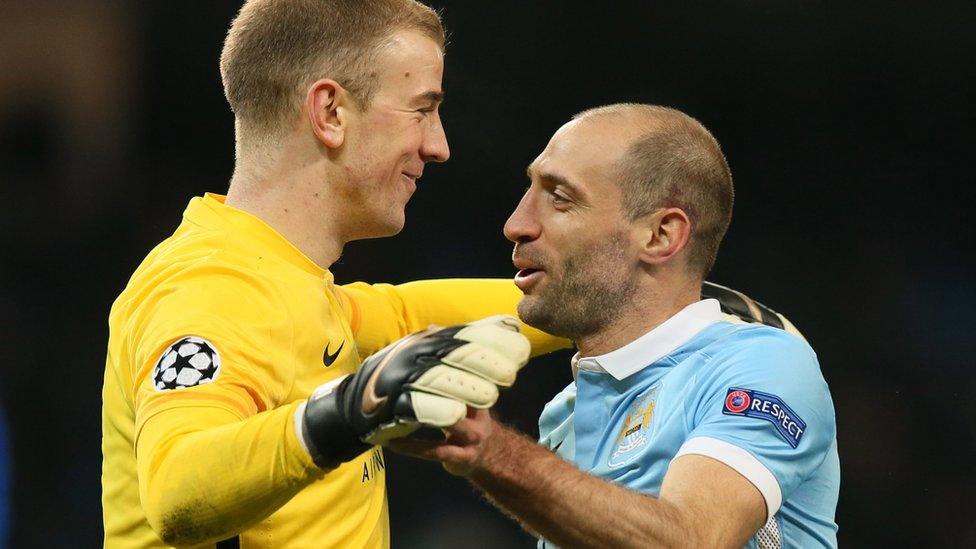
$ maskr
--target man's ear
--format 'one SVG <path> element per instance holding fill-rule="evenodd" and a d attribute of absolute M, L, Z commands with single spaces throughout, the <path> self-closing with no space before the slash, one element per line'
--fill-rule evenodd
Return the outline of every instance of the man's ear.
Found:
<path fill-rule="evenodd" d="M 634 223 L 639 232 L 639 236 L 641 245 L 640 260 L 650 265 L 660 265 L 668 261 L 687 247 L 691 234 L 691 221 L 686 212 L 679 208 L 672 207 L 660 209 L 637 220 Z"/>
<path fill-rule="evenodd" d="M 312 84 L 306 96 L 306 108 L 312 130 L 318 140 L 325 146 L 331 149 L 339 148 L 343 144 L 349 121 L 349 112 L 352 105 L 352 97 L 342 86 L 332 79 L 321 79 Z"/>

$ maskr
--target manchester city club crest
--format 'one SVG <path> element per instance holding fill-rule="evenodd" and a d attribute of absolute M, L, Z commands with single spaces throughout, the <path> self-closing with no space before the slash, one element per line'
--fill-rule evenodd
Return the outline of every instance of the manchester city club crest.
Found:
<path fill-rule="evenodd" d="M 640 454 L 640 450 L 647 445 L 649 430 L 653 417 L 655 404 L 660 387 L 660 382 L 640 394 L 631 404 L 628 414 L 623 422 L 617 438 L 616 446 L 608 459 L 608 467 L 616 468 L 627 464 L 635 457 Z"/>

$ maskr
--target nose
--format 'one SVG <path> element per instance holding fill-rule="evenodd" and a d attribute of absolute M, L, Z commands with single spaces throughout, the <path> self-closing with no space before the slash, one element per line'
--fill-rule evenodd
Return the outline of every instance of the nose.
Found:
<path fill-rule="evenodd" d="M 425 132 L 420 152 L 424 162 L 435 162 L 439 163 L 446 162 L 450 156 L 450 151 L 443 125 L 437 112 Z"/>
<path fill-rule="evenodd" d="M 515 243 L 522 243 L 531 241 L 538 238 L 541 231 L 541 227 L 534 213 L 534 201 L 531 187 L 522 197 L 517 206 L 504 225 L 503 232 L 506 238 Z"/>

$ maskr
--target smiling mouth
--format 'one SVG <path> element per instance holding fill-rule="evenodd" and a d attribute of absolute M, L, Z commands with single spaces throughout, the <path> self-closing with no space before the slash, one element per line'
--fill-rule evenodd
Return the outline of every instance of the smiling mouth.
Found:
<path fill-rule="evenodd" d="M 405 173 L 401 173 L 401 177 L 403 181 L 403 185 L 406 189 L 407 192 L 411 195 L 416 191 L 417 187 L 417 180 L 419 177 L 412 176 Z"/>
<path fill-rule="evenodd" d="M 528 293 L 542 278 L 545 274 L 545 271 L 541 269 L 531 268 L 523 268 L 517 272 L 513 280 L 516 286 L 525 293 Z"/>

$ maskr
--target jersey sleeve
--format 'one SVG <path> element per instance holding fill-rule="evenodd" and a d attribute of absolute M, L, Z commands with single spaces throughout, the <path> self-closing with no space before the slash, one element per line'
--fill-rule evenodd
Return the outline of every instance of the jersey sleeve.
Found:
<path fill-rule="evenodd" d="M 771 328 L 762 327 L 748 330 L 749 335 L 728 344 L 714 356 L 699 378 L 700 392 L 690 401 L 686 412 L 691 432 L 676 455 L 693 454 L 704 455 L 722 462 L 736 470 L 756 486 L 766 501 L 768 516 L 772 516 L 800 483 L 813 474 L 825 459 L 835 439 L 836 429 L 834 411 L 828 388 L 813 350 L 799 338 Z"/>
<path fill-rule="evenodd" d="M 292 320 L 274 286 L 263 280 L 234 273 L 197 275 L 173 282 L 171 286 L 157 289 L 145 302 L 131 323 L 127 341 L 132 359 L 137 437 L 141 426 L 149 417 L 166 409 L 183 406 L 222 408 L 242 419 L 277 406 L 289 391 L 295 377 L 292 352 Z"/>
<path fill-rule="evenodd" d="M 445 279 L 412 282 L 398 285 L 355 283 L 336 287 L 342 306 L 350 321 L 360 354 L 364 358 L 407 334 L 425 329 L 432 324 L 446 326 L 465 323 L 498 314 L 516 315 L 516 305 L 523 295 L 509 279 Z M 533 357 L 572 346 L 570 340 L 551 336 L 522 323 L 521 330 L 531 341 Z"/>
<path fill-rule="evenodd" d="M 131 319 L 126 339 L 133 366 L 135 429 L 135 446 L 141 500 L 149 523 L 164 541 L 173 544 L 192 544 L 222 539 L 236 534 L 275 511 L 302 488 L 325 474 L 313 464 L 294 432 L 294 415 L 299 402 L 283 403 L 293 381 L 290 314 L 275 294 L 275 286 L 259 279 L 232 273 L 185 277 L 144 297 L 142 307 Z"/>
<path fill-rule="evenodd" d="M 190 406 L 172 407 L 155 414 L 145 422 L 136 449 L 140 498 L 149 524 L 165 542 L 175 545 L 210 543 L 234 536 L 275 512 L 306 486 L 323 477 L 326 473 L 316 466 L 300 441 L 294 427 L 296 410 L 300 401 L 239 420 L 234 413 L 220 407 Z"/>

